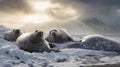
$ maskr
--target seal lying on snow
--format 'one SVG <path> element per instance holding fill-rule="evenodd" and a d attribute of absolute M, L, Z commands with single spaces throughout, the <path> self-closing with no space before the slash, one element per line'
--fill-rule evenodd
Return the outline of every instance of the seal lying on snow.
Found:
<path fill-rule="evenodd" d="M 103 36 L 93 35 L 89 35 L 91 36 L 87 36 L 83 38 L 81 42 L 77 44 L 73 44 L 68 47 L 71 48 L 81 48 L 86 49 L 99 50 L 109 51 L 116 52 L 120 53 L 120 43 L 110 39 L 111 38 L 108 38 Z"/>
<path fill-rule="evenodd" d="M 23 33 L 19 30 L 21 29 L 14 29 L 11 31 L 7 31 L 4 36 L 4 39 L 8 41 L 16 41 L 16 39 Z"/>
<path fill-rule="evenodd" d="M 68 32 L 64 29 L 55 29 L 51 30 L 46 38 L 47 41 L 53 43 L 63 43 L 73 41 L 73 40 Z"/>
<path fill-rule="evenodd" d="M 112 51 L 120 52 L 120 43 L 116 42 L 117 41 L 112 40 L 109 38 L 103 37 L 105 36 L 92 35 L 91 36 L 87 36 L 83 38 L 82 42 L 81 42 L 83 46 L 81 47 L 83 48 L 90 49 L 99 50 Z"/>
<path fill-rule="evenodd" d="M 26 51 L 31 52 L 44 52 L 44 51 L 48 52 L 53 51 L 58 52 L 60 51 L 51 49 L 48 43 L 44 38 L 43 36 L 43 32 L 41 31 L 36 30 L 35 32 L 31 33 L 27 33 L 23 34 L 17 39 L 16 43 L 19 48 Z"/>

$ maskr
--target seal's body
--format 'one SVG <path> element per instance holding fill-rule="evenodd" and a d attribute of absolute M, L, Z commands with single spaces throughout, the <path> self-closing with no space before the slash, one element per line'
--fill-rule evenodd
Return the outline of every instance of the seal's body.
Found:
<path fill-rule="evenodd" d="M 47 41 L 53 43 L 63 43 L 73 41 L 73 40 L 68 32 L 64 29 L 55 29 L 51 30 L 46 38 Z"/>
<path fill-rule="evenodd" d="M 85 49 L 96 50 L 100 50 L 107 51 L 116 52 L 120 53 L 120 43 L 111 39 L 110 38 L 98 35 L 88 35 L 90 36 L 86 36 L 79 42 L 78 42 L 71 44 L 67 45 L 67 48 L 80 48 Z"/>
<path fill-rule="evenodd" d="M 94 35 L 90 35 L 92 36 L 88 36 L 84 37 L 81 43 L 81 48 L 89 49 L 98 50 L 111 51 L 120 52 L 120 43 L 113 40 L 109 38 L 102 36 Z"/>
<path fill-rule="evenodd" d="M 4 35 L 4 39 L 8 41 L 16 41 L 16 39 L 23 33 L 19 30 L 21 29 L 14 29 L 11 31 L 7 31 Z"/>
<path fill-rule="evenodd" d="M 52 51 L 52 50 L 49 45 L 47 41 L 45 40 L 43 36 L 43 32 L 41 31 L 37 31 L 39 30 L 36 31 L 32 33 L 27 33 L 23 34 L 17 39 L 16 43 L 19 48 L 26 51 L 31 52 L 44 52 L 44 51 L 48 52 Z M 53 51 L 55 51 L 54 49 Z M 56 49 L 56 51 L 57 51 L 57 50 Z"/>

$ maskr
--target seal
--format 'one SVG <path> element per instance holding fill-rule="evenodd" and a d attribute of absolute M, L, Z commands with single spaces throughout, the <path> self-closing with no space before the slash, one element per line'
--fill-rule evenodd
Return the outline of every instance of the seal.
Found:
<path fill-rule="evenodd" d="M 16 41 L 16 40 L 22 33 L 20 29 L 13 29 L 13 30 L 5 32 L 4 37 L 5 40 L 10 41 Z"/>
<path fill-rule="evenodd" d="M 25 51 L 32 52 L 44 52 L 44 51 L 48 52 L 53 51 L 58 52 L 60 51 L 51 49 L 47 41 L 44 39 L 43 32 L 41 31 L 36 30 L 35 32 L 29 33 L 25 33 L 20 36 L 17 40 L 16 43 L 19 48 Z"/>
<path fill-rule="evenodd" d="M 111 39 L 110 38 L 98 35 L 88 35 L 90 36 L 85 36 L 82 40 L 80 46 L 80 48 L 89 49 L 96 50 L 100 50 L 109 51 L 116 52 L 120 53 L 120 43 Z"/>
<path fill-rule="evenodd" d="M 73 41 L 73 39 L 69 33 L 64 29 L 52 29 L 54 30 L 50 30 L 48 36 L 46 38 L 47 41 L 53 43 L 63 43 Z"/>

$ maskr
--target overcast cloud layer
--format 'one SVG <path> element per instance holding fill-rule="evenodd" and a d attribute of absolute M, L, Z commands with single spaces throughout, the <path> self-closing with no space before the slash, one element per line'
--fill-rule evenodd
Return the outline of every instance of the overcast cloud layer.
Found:
<path fill-rule="evenodd" d="M 30 11 L 30 7 L 26 1 L 27 0 L 0 0 L 0 11 L 3 12 L 11 13 L 18 12 L 25 12 L 26 13 Z"/>
<path fill-rule="evenodd" d="M 57 24 L 53 23 L 47 24 L 40 26 L 42 25 L 37 26 L 39 25 L 33 25 L 33 28 L 41 28 L 48 29 L 56 27 L 60 27 L 65 28 L 71 32 L 72 30 L 75 33 L 92 33 L 109 34 L 120 34 L 120 30 L 119 32 L 120 26 L 120 0 L 50 0 L 54 3 L 61 3 L 63 5 L 71 7 L 75 10 L 77 11 L 79 18 L 73 21 L 68 21 L 71 23 L 62 24 L 61 25 L 59 21 Z M 27 0 L 0 0 L 0 12 L 8 13 L 12 13 L 17 12 L 15 11 L 27 13 L 32 11 L 29 4 L 28 5 Z M 25 24 L 24 27 L 22 28 L 25 28 Z M 43 27 L 46 26 L 48 27 Z"/>
<path fill-rule="evenodd" d="M 120 31 L 119 33 L 120 25 L 120 0 L 60 0 L 60 2 L 66 5 L 68 5 L 76 9 L 80 15 L 79 11 L 80 12 L 82 12 L 82 21 L 80 16 L 80 22 L 76 22 L 78 23 L 82 23 L 81 22 L 88 26 L 89 27 L 94 31 L 100 33 L 108 33 L 106 34 L 118 33 L 119 35 Z M 81 27 L 81 24 L 80 25 Z"/>

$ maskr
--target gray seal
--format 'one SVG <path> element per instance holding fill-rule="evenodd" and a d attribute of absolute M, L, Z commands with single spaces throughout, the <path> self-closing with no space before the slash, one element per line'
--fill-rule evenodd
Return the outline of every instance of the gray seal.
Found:
<path fill-rule="evenodd" d="M 69 33 L 64 29 L 54 29 L 50 31 L 49 32 L 49 33 L 47 37 L 46 38 L 47 41 L 53 43 L 63 43 L 73 41 L 73 39 Z"/>
<path fill-rule="evenodd" d="M 119 54 L 120 50 L 120 43 L 111 39 L 107 37 L 96 35 L 92 35 L 84 37 L 81 43 L 81 48 L 89 49 L 98 50 L 110 51 L 114 52 L 118 52 Z"/>
<path fill-rule="evenodd" d="M 45 52 L 56 51 L 57 53 L 57 50 L 55 50 L 51 49 L 47 41 L 44 39 L 43 32 L 41 31 L 36 30 L 35 32 L 29 33 L 25 33 L 20 36 L 17 40 L 16 43 L 19 48 L 26 51 L 31 52 L 42 52 L 47 51 Z M 58 50 L 58 52 L 59 52 L 59 51 Z"/>
<path fill-rule="evenodd" d="M 20 29 L 13 29 L 13 30 L 5 32 L 4 37 L 5 40 L 10 41 L 16 41 L 16 40 L 22 33 Z"/>
<path fill-rule="evenodd" d="M 88 35 L 90 36 L 86 36 L 79 42 L 77 42 L 73 44 L 70 44 L 66 47 L 71 48 L 80 48 L 85 49 L 98 50 L 108 51 L 120 53 L 120 43 L 109 38 L 104 36 L 96 35 Z"/>

